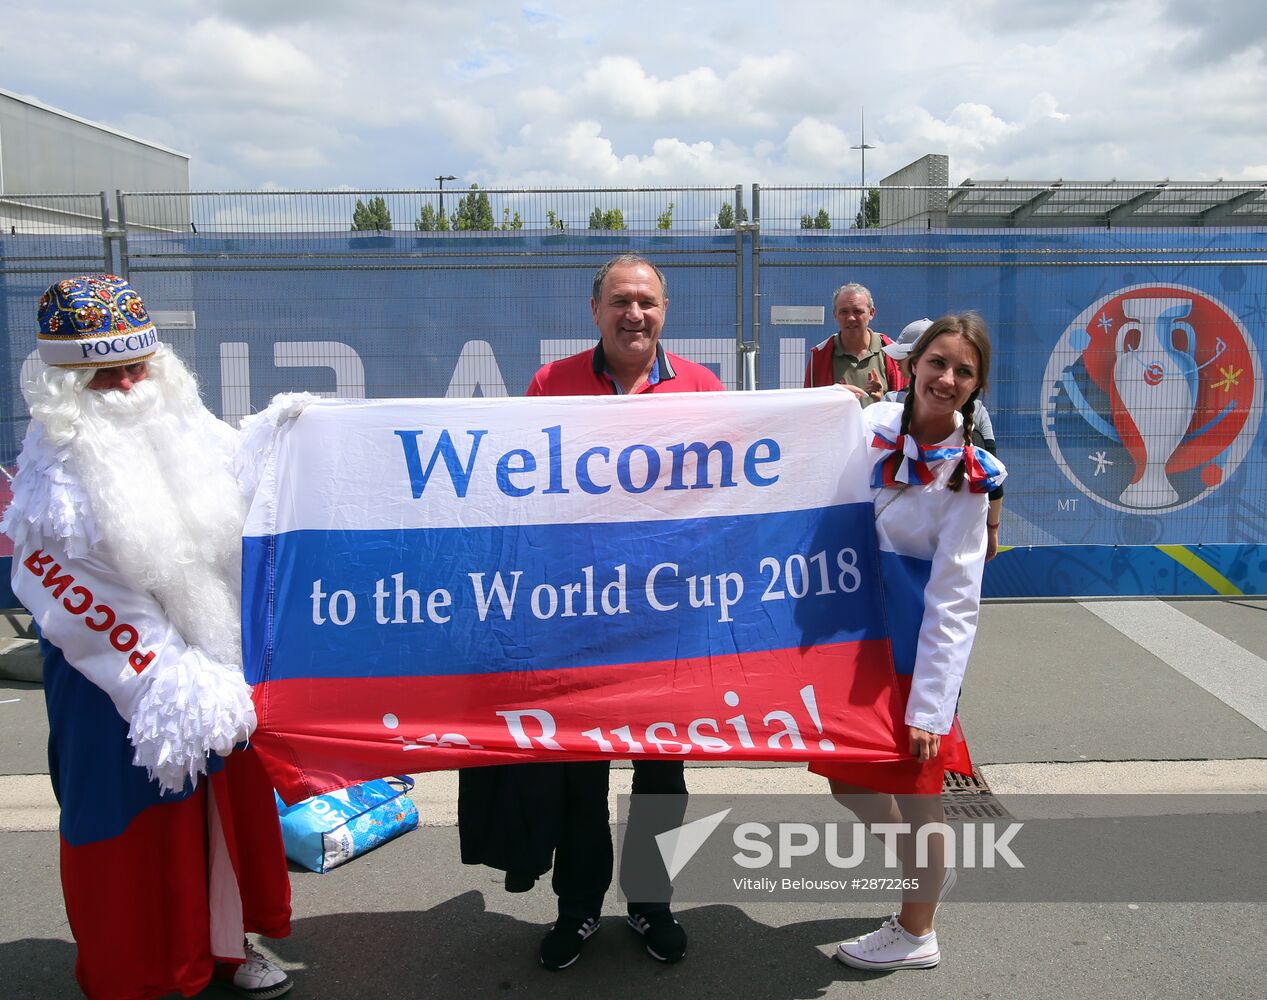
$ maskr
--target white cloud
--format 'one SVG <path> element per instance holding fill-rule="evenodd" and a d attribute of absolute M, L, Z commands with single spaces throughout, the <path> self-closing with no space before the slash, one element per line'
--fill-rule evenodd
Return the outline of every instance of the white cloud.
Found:
<path fill-rule="evenodd" d="M 1179 48 L 1179 53 L 1186 62 L 1193 64 L 1217 63 L 1231 56 L 1250 51 L 1261 62 L 1267 49 L 1267 7 L 1259 0 L 1221 0 L 1215 17 L 1212 8 L 1203 0 L 1166 0 L 1164 7 L 1165 16 L 1188 31 Z"/>
<path fill-rule="evenodd" d="M 1025 119 L 1027 123 L 1034 123 L 1049 119 L 1056 121 L 1066 121 L 1070 119 L 1070 115 L 1059 110 L 1056 99 L 1053 95 L 1044 91 L 1034 96 L 1030 101 L 1028 112 Z"/>
<path fill-rule="evenodd" d="M 635 60 L 623 57 L 607 57 L 585 72 L 580 82 L 578 103 L 593 108 L 600 108 L 617 120 L 654 121 L 664 118 L 674 119 L 707 117 L 721 113 L 725 96 L 721 81 L 709 67 L 697 67 L 669 80 L 660 80 L 648 75 Z"/>
<path fill-rule="evenodd" d="M 916 107 L 896 115 L 885 116 L 884 122 L 887 131 L 904 132 L 906 145 L 923 144 L 937 150 L 947 149 L 952 154 L 979 153 L 1020 128 L 1019 124 L 1004 122 L 989 106 L 977 103 L 966 103 L 955 106 L 944 120 L 936 118 L 927 109 Z"/>
<path fill-rule="evenodd" d="M 232 21 L 248 28 L 267 28 L 290 29 L 297 25 L 311 25 L 322 29 L 338 28 L 341 38 L 361 30 L 390 31 L 396 37 L 406 37 L 419 30 L 433 34 L 478 24 L 480 20 L 478 5 L 467 6 L 443 0 L 359 0 L 354 5 L 342 0 L 210 0 L 204 7 L 217 10 L 224 20 Z M 509 13 L 518 6 L 504 0 L 491 6 L 501 7 Z"/>
<path fill-rule="evenodd" d="M 256 35 L 238 26 L 211 18 L 195 23 L 186 33 L 172 40 L 164 50 L 138 62 L 137 72 L 146 83 L 168 90 L 176 99 L 191 102 L 308 113 L 330 110 L 338 104 L 337 91 L 330 85 L 337 80 L 329 67 L 321 67 L 290 40 L 272 33 Z"/>
<path fill-rule="evenodd" d="M 1129 0 L 1028 0 L 1024 3 L 1017 3 L 1013 0 L 969 0 L 967 7 L 1001 33 L 1014 34 L 1031 34 L 1043 31 L 1061 31 L 1085 24 L 1093 24 L 1103 20 L 1105 13 L 1131 5 Z"/>
<path fill-rule="evenodd" d="M 441 127 L 451 139 L 455 148 L 464 151 L 473 152 L 485 157 L 495 155 L 498 146 L 497 139 L 498 130 L 496 114 L 491 109 L 458 97 L 439 97 L 432 101 L 430 115 L 424 115 L 424 124 L 430 128 Z"/>
<path fill-rule="evenodd" d="M 824 177 L 833 177 L 840 169 L 842 164 L 848 163 L 855 155 L 850 149 L 849 139 L 841 129 L 829 123 L 808 116 L 795 124 L 788 133 L 782 147 L 786 159 L 808 168 L 821 170 Z"/>
<path fill-rule="evenodd" d="M 631 56 L 606 56 L 581 73 L 580 80 L 559 89 L 545 86 L 534 88 L 533 95 L 555 113 L 573 113 L 597 116 L 608 122 L 665 123 L 695 122 L 729 126 L 776 127 L 781 114 L 816 112 L 831 114 L 839 97 L 825 81 L 821 68 L 792 52 L 782 51 L 766 56 L 741 58 L 732 70 L 722 75 L 710 66 L 694 66 L 668 78 L 657 77 Z"/>
<path fill-rule="evenodd" d="M 1267 160 L 1266 8 L 1257 0 L 1230 0 L 1216 19 L 1196 0 L 1039 0 L 1020 7 L 1004 0 L 967 0 L 958 8 L 911 0 L 870 19 L 856 1 L 791 0 L 779 9 L 742 0 L 726 11 L 647 0 L 637 10 L 641 31 L 582 0 L 537 0 L 529 7 L 503 0 L 457 5 L 431 0 L 370 0 L 355 6 L 329 0 L 141 0 L 109 10 L 47 0 L 9 10 L 0 47 L 6 87 L 189 152 L 196 186 L 412 186 L 441 171 L 480 182 L 598 184 L 850 183 L 857 180 L 860 113 L 867 108 L 867 177 L 885 175 L 926 152 L 949 152 L 952 176 L 1190 178 L 1243 176 Z M 78 29 L 59 38 L 58 59 L 21 39 L 40 38 L 58 18 L 73 19 Z"/>

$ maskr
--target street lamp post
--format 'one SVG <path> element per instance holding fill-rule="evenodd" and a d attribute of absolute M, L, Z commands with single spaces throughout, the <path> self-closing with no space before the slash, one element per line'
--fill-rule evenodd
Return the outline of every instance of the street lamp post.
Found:
<path fill-rule="evenodd" d="M 861 144 L 849 147 L 860 151 L 861 157 L 861 187 L 862 187 L 860 216 L 863 224 L 861 228 L 867 228 L 868 223 L 867 212 L 868 195 L 866 186 L 865 161 L 865 154 L 867 150 L 877 148 L 865 143 L 865 109 L 863 109 L 861 127 Z"/>
<path fill-rule="evenodd" d="M 439 183 L 439 215 L 442 220 L 444 218 L 443 203 L 443 186 L 445 181 L 449 181 L 457 179 L 455 175 L 439 175 L 434 178 Z"/>

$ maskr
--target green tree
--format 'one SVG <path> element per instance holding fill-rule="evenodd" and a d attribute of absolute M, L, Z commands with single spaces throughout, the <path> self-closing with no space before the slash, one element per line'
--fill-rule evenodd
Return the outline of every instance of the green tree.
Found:
<path fill-rule="evenodd" d="M 390 231 L 392 227 L 391 216 L 384 199 L 380 196 L 373 196 L 367 204 L 358 199 L 355 205 L 351 229 L 355 231 Z"/>
<path fill-rule="evenodd" d="M 548 227 L 552 230 L 562 230 L 566 228 L 566 224 L 560 219 L 555 210 L 549 209 L 547 212 Z"/>
<path fill-rule="evenodd" d="M 800 229 L 829 230 L 831 227 L 830 217 L 825 209 L 820 209 L 815 216 L 806 215 L 802 215 L 800 219 Z"/>
<path fill-rule="evenodd" d="M 729 202 L 724 202 L 719 211 L 717 221 L 717 228 L 724 229 L 734 229 L 737 221 L 741 223 L 747 222 L 748 216 L 747 209 L 740 205 L 737 216 L 734 206 Z"/>
<path fill-rule="evenodd" d="M 617 208 L 610 209 L 605 211 L 596 207 L 591 214 L 588 227 L 592 230 L 622 230 L 626 228 L 623 216 L 623 211 Z"/>
<path fill-rule="evenodd" d="M 672 228 L 674 203 L 670 202 L 664 212 L 660 213 L 657 217 L 657 228 L 661 230 L 669 230 Z"/>
<path fill-rule="evenodd" d="M 453 228 L 460 231 L 477 230 L 494 230 L 496 226 L 488 195 L 478 189 L 478 184 L 472 184 L 469 193 L 461 198 L 456 209 L 451 218 Z"/>
<path fill-rule="evenodd" d="M 880 222 L 880 193 L 878 188 L 870 188 L 866 190 L 863 206 L 855 216 L 854 228 L 879 228 Z M 864 221 L 864 209 L 866 217 Z"/>
<path fill-rule="evenodd" d="M 420 214 L 415 223 L 416 230 L 423 231 L 436 231 L 439 227 L 439 216 L 435 207 L 430 202 L 423 204 Z"/>
<path fill-rule="evenodd" d="M 503 230 L 519 230 L 523 228 L 523 221 L 519 212 L 515 211 L 512 218 L 509 207 L 503 207 L 503 221 L 500 228 Z"/>

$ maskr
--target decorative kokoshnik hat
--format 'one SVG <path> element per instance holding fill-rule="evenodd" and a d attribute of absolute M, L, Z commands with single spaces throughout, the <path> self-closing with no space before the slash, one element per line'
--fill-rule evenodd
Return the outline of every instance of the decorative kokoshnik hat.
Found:
<path fill-rule="evenodd" d="M 119 366 L 146 360 L 155 355 L 159 342 L 157 332 L 138 293 L 123 279 L 109 273 L 64 279 L 51 286 L 40 299 L 38 309 L 38 346 L 41 359 L 48 365 L 69 368 L 98 368 Z"/>

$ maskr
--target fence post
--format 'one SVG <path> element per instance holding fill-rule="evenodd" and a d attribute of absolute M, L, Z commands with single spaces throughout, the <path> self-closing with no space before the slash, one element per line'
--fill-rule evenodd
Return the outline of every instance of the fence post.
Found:
<path fill-rule="evenodd" d="M 756 362 L 760 349 L 761 315 L 760 266 L 760 185 L 755 182 L 752 186 L 752 206 L 751 221 L 744 226 L 745 231 L 749 233 L 751 240 L 751 316 L 749 326 L 749 340 L 744 375 L 747 389 L 756 389 L 758 385 L 757 367 Z"/>
<path fill-rule="evenodd" d="M 103 248 L 103 272 L 108 273 L 115 273 L 113 247 L 113 236 L 111 232 L 111 225 L 110 212 L 106 192 L 99 192 L 101 219 L 101 229 Z"/>
<path fill-rule="evenodd" d="M 118 216 L 118 227 L 117 238 L 119 242 L 119 267 L 118 274 L 125 280 L 129 280 L 128 267 L 128 246 L 126 213 L 124 193 L 116 188 L 116 201 Z"/>
<path fill-rule="evenodd" d="M 735 390 L 748 388 L 746 375 L 749 346 L 746 342 L 744 281 L 745 269 L 743 228 L 740 221 L 742 217 L 742 185 L 737 184 L 734 188 L 735 282 L 735 320 L 737 363 Z"/>

